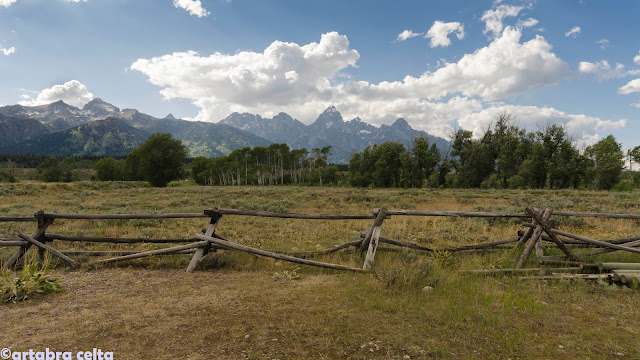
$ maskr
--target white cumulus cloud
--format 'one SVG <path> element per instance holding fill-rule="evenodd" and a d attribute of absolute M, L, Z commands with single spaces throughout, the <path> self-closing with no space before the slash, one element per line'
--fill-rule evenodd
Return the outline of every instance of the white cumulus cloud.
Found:
<path fill-rule="evenodd" d="M 640 92 L 640 78 L 633 80 L 618 89 L 618 94 L 622 94 L 625 95 L 630 94 L 636 92 Z"/>
<path fill-rule="evenodd" d="M 521 42 L 522 32 L 520 28 L 506 27 L 500 36 L 486 46 L 465 55 L 456 63 L 446 63 L 434 71 L 428 71 L 417 77 L 407 76 L 399 81 L 374 83 L 352 80 L 344 71 L 357 65 L 358 52 L 350 48 L 347 37 L 335 32 L 323 34 L 319 42 L 304 45 L 275 41 L 262 52 L 245 51 L 234 54 L 215 53 L 204 56 L 192 51 L 174 53 L 148 59 L 138 59 L 130 68 L 145 74 L 150 82 L 160 87 L 160 92 L 166 99 L 179 98 L 190 99 L 200 110 L 195 119 L 206 121 L 218 121 L 232 112 L 249 112 L 271 117 L 282 110 L 306 123 L 313 121 L 327 106 L 335 105 L 347 120 L 359 116 L 373 125 L 388 124 L 403 116 L 413 127 L 444 137 L 457 125 L 475 129 L 477 125 L 474 121 L 491 118 L 492 101 L 508 99 L 518 95 L 556 83 L 572 75 L 569 66 L 552 52 L 551 46 L 541 35 Z M 526 107 L 512 107 L 514 114 L 532 124 L 547 118 L 562 123 L 578 124 L 581 118 L 590 120 L 572 127 L 581 131 L 580 138 L 586 142 L 608 126 L 622 126 L 623 122 L 608 122 L 582 115 L 567 114 L 552 108 Z"/>
<path fill-rule="evenodd" d="M 16 48 L 15 47 L 5 48 L 0 47 L 0 52 L 1 52 L 6 56 L 8 56 L 16 52 Z"/>
<path fill-rule="evenodd" d="M 640 65 L 640 53 L 633 58 L 633 62 Z"/>
<path fill-rule="evenodd" d="M 17 1 L 18 0 L 0 0 L 0 6 L 7 8 Z"/>
<path fill-rule="evenodd" d="M 89 0 L 64 0 L 67 2 L 79 3 L 82 2 L 86 2 Z"/>
<path fill-rule="evenodd" d="M 449 63 L 433 72 L 426 72 L 419 77 L 407 76 L 401 81 L 380 83 L 376 85 L 360 82 L 348 84 L 345 90 L 385 98 L 392 96 L 399 96 L 436 99 L 450 95 L 461 94 L 468 97 L 477 96 L 489 101 L 511 96 L 558 82 L 570 73 L 568 65 L 551 52 L 551 46 L 540 36 L 520 44 L 521 31 L 508 26 L 501 36 L 487 46 L 465 55 L 456 63 Z"/>
<path fill-rule="evenodd" d="M 616 63 L 616 67 L 612 67 L 607 60 L 603 60 L 595 63 L 587 62 L 579 62 L 579 72 L 587 74 L 592 74 L 597 76 L 600 81 L 608 80 L 614 78 L 622 78 L 627 76 L 631 73 L 635 73 L 633 71 L 629 72 L 626 71 L 624 65 L 620 63 Z"/>
<path fill-rule="evenodd" d="M 405 30 L 399 34 L 396 39 L 396 41 L 404 41 L 410 38 L 416 37 L 424 34 L 422 33 L 415 33 L 411 30 Z"/>
<path fill-rule="evenodd" d="M 163 87 L 161 91 L 165 98 L 175 98 L 179 97 L 192 99 L 202 109 L 197 119 L 213 121 L 220 119 L 230 112 L 245 109 L 264 109 L 283 106 L 287 104 L 311 104 L 315 102 L 330 102 L 337 87 L 332 86 L 331 81 L 341 70 L 355 65 L 359 55 L 357 51 L 349 49 L 349 42 L 346 36 L 333 32 L 322 35 L 319 43 L 314 42 L 303 46 L 293 43 L 275 41 L 261 53 L 245 51 L 232 55 L 217 53 L 204 57 L 193 51 L 175 53 L 150 59 L 139 59 L 131 65 L 131 69 L 139 71 L 148 76 L 151 83 Z"/>
<path fill-rule="evenodd" d="M 565 33 L 565 37 L 569 37 L 576 38 L 581 32 L 581 27 L 577 26 L 575 26 L 567 32 Z"/>
<path fill-rule="evenodd" d="M 518 27 L 526 28 L 536 26 L 539 22 L 537 19 L 533 18 L 529 18 L 525 20 L 519 20 L 517 24 Z"/>
<path fill-rule="evenodd" d="M 448 36 L 451 33 L 455 33 L 456 37 L 460 40 L 464 38 L 464 25 L 458 22 L 451 22 L 447 23 L 440 21 L 435 21 L 432 26 L 424 37 L 430 39 L 430 47 L 434 48 L 439 46 L 446 47 L 450 45 L 451 41 Z"/>
<path fill-rule="evenodd" d="M 199 0 L 174 0 L 173 3 L 174 7 L 183 9 L 187 11 L 192 15 L 199 17 L 205 17 L 211 14 L 202 6 L 202 2 Z"/>
<path fill-rule="evenodd" d="M 481 18 L 482 21 L 485 22 L 485 27 L 484 34 L 491 32 L 494 38 L 500 36 L 504 28 L 503 20 L 507 17 L 514 17 L 518 15 L 526 6 L 519 6 L 502 4 L 493 9 L 491 9 L 484 12 Z"/>
<path fill-rule="evenodd" d="M 70 105 L 77 107 L 81 107 L 93 99 L 93 94 L 89 92 L 86 86 L 77 80 L 71 80 L 71 81 L 48 88 L 43 90 L 34 98 L 28 95 L 23 95 L 24 100 L 19 102 L 20 105 L 27 106 L 36 106 L 49 104 L 61 100 Z"/>

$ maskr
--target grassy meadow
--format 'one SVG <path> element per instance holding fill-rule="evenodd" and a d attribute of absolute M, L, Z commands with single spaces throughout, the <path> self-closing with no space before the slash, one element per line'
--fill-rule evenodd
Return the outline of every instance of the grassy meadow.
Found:
<path fill-rule="evenodd" d="M 0 346 L 18 349 L 93 349 L 113 351 L 116 359 L 170 358 L 189 359 L 554 359 L 640 359 L 640 292 L 599 281 L 523 281 L 511 276 L 489 277 L 460 274 L 459 269 L 512 268 L 521 251 L 512 249 L 427 254 L 415 251 L 389 250 L 382 245 L 377 254 L 374 274 L 349 273 L 302 266 L 231 251 L 220 251 L 207 257 L 193 274 L 184 274 L 190 255 L 153 257 L 72 271 L 52 259 L 55 269 L 52 274 L 64 288 L 61 293 L 38 296 L 16 304 L 0 304 Z M 527 190 L 499 190 L 371 189 L 298 187 L 202 187 L 179 182 L 161 190 L 139 183 L 82 181 L 68 184 L 25 181 L 13 184 L 0 184 L 0 215 L 30 216 L 38 210 L 77 213 L 138 213 L 201 212 L 209 206 L 287 212 L 334 214 L 369 214 L 373 208 L 510 212 L 522 212 L 527 205 L 565 211 L 640 213 L 640 191 L 622 192 Z M 239 243 L 267 249 L 312 251 L 358 239 L 358 232 L 367 229 L 372 220 L 288 220 L 224 215 L 215 231 Z M 426 217 L 393 217 L 383 223 L 382 236 L 439 248 L 514 238 L 522 227 L 517 219 L 465 219 Z M 149 220 L 56 220 L 47 233 L 117 237 L 191 237 L 208 224 L 208 218 Z M 558 229 L 597 239 L 640 236 L 640 221 L 554 217 Z M 152 244 L 125 245 L 52 242 L 56 249 L 97 250 L 153 249 L 168 246 Z M 316 258 L 323 261 L 361 267 L 365 256 L 352 249 Z M 35 223 L 0 223 L 0 237 L 16 237 L 19 232 L 32 233 Z M 640 261 L 640 256 L 616 252 L 596 257 L 592 261 Z M 0 262 L 5 261 L 16 248 L 0 248 Z M 34 260 L 38 253 L 31 249 L 26 260 Z M 547 248 L 546 255 L 560 254 L 555 248 Z"/>

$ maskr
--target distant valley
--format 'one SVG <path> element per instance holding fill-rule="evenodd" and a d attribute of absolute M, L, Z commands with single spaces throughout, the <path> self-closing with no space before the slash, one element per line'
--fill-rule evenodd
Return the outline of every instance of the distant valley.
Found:
<path fill-rule="evenodd" d="M 264 118 L 259 115 L 234 113 L 217 123 L 190 121 L 175 118 L 170 114 L 163 118 L 156 118 L 133 109 L 121 109 L 96 97 L 80 109 L 60 101 L 51 104 L 31 107 L 18 105 L 0 107 L 0 153 L 23 154 L 38 154 L 62 156 L 78 155 L 106 156 L 125 155 L 144 142 L 149 135 L 156 132 L 171 133 L 173 137 L 179 139 L 187 146 L 190 156 L 219 157 L 243 147 L 267 146 L 272 143 L 286 143 L 292 148 L 317 148 L 331 146 L 330 161 L 334 163 L 348 163 L 351 154 L 356 151 L 362 151 L 366 146 L 391 140 L 400 142 L 409 148 L 414 138 L 423 136 L 442 149 L 448 148 L 448 141 L 414 129 L 403 119 L 398 119 L 391 125 L 373 126 L 357 118 L 345 122 L 335 107 L 328 107 L 311 125 L 306 125 L 285 113 L 281 113 L 271 118 Z"/>

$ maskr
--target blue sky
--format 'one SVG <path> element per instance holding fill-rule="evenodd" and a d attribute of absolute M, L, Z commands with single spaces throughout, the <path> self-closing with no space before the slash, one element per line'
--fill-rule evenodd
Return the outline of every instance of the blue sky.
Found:
<path fill-rule="evenodd" d="M 357 116 L 377 126 L 404 117 L 413 127 L 443 136 L 460 127 L 479 132 L 502 110 L 515 114 L 521 126 L 533 130 L 549 122 L 563 124 L 581 147 L 613 133 L 625 148 L 640 145 L 640 21 L 640 2 L 635 0 L 607 1 L 584 0 L 490 1 L 382 1 L 168 0 L 0 0 L 0 104 L 40 104 L 61 99 L 78 107 L 97 96 L 122 108 L 134 108 L 160 118 L 171 112 L 177 117 L 216 122 L 234 111 L 258 113 L 268 117 L 283 111 L 308 124 L 327 107 L 334 104 L 347 120 Z"/>

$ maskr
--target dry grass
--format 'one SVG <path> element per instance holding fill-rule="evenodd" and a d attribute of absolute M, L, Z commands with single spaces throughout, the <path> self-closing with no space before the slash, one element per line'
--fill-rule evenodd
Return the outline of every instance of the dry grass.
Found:
<path fill-rule="evenodd" d="M 117 359 L 170 358 L 209 359 L 388 358 L 509 359 L 640 358 L 640 292 L 593 282 L 525 282 L 507 277 L 490 278 L 459 275 L 458 269 L 510 267 L 517 254 L 512 250 L 466 253 L 428 255 L 407 251 L 395 252 L 381 251 L 376 258 L 376 275 L 351 274 L 306 267 L 295 270 L 301 279 L 276 275 L 297 269 L 294 265 L 233 252 L 219 252 L 207 258 L 194 274 L 184 275 L 189 256 L 169 256 L 137 260 L 116 265 L 71 272 L 61 268 L 53 273 L 63 286 L 63 293 L 35 298 L 19 304 L 0 305 L 1 332 L 0 345 L 18 349 L 101 349 L 114 352 Z M 98 184 L 94 183 L 58 184 L 24 183 L 0 185 L 0 214 L 28 215 L 38 210 L 85 213 L 162 212 L 201 212 L 203 208 L 216 206 L 310 213 L 368 213 L 375 207 L 450 210 L 521 211 L 528 203 L 538 207 L 550 206 L 557 210 L 639 212 L 640 193 L 552 191 L 376 190 L 284 187 L 250 188 L 174 187 L 158 190 L 127 183 Z M 314 250 L 354 239 L 371 221 L 296 221 L 224 216 L 219 226 L 220 233 L 237 241 L 264 248 Z M 383 235 L 437 247 L 465 244 L 515 237 L 519 221 L 503 220 L 424 218 L 398 217 L 384 223 Z M 57 221 L 49 231 L 59 233 L 110 236 L 190 237 L 207 223 L 205 219 L 186 220 L 82 221 Z M 563 230 L 600 238 L 638 235 L 638 221 L 562 219 L 557 224 Z M 320 258 L 325 261 L 362 266 L 362 255 L 349 251 Z M 33 232 L 34 223 L 14 224 L 0 224 L 0 236 L 14 236 L 19 231 Z M 132 249 L 125 245 L 88 245 L 53 242 L 55 248 L 100 249 Z M 601 258 L 639 262 L 640 256 L 612 254 Z M 423 286 L 433 286 L 432 292 L 422 292 Z M 0 250 L 0 260 L 9 254 Z M 146 249 L 156 245 L 139 245 Z"/>

